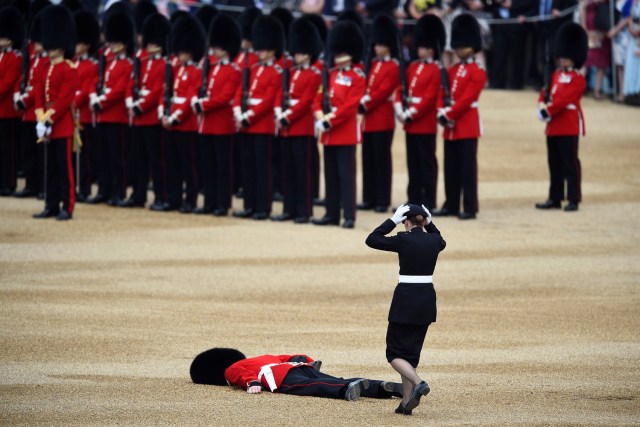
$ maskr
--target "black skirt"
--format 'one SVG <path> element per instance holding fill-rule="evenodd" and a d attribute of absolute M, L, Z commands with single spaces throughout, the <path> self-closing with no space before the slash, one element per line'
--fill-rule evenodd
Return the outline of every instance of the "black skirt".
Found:
<path fill-rule="evenodd" d="M 435 322 L 437 314 L 436 293 L 433 284 L 417 284 L 399 283 L 396 287 L 394 293 L 393 298 L 389 312 L 388 321 L 392 322 L 416 325 L 423 325 Z"/>
<path fill-rule="evenodd" d="M 419 361 L 422 348 L 425 339 L 429 324 L 421 325 L 415 325 L 392 322 L 389 322 L 387 331 L 386 342 L 386 356 L 389 363 L 396 358 L 404 359 L 415 368 L 417 368 Z"/>

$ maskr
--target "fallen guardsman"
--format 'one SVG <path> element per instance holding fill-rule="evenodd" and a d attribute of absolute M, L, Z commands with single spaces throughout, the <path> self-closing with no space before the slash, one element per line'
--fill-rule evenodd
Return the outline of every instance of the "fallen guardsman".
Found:
<path fill-rule="evenodd" d="M 402 384 L 361 378 L 344 379 L 332 376 L 320 371 L 321 362 L 304 355 L 264 355 L 248 358 L 238 350 L 227 348 L 214 348 L 198 354 L 190 366 L 190 377 L 195 384 L 226 385 L 243 389 L 252 394 L 267 390 L 277 393 L 340 399 L 354 401 L 361 397 L 380 398 L 402 397 Z"/>

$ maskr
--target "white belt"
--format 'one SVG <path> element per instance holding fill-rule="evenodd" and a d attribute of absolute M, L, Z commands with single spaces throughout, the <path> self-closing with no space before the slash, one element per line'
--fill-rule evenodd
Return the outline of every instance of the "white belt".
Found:
<path fill-rule="evenodd" d="M 479 105 L 477 101 L 475 102 L 473 102 L 470 107 L 473 108 L 478 108 Z"/>
<path fill-rule="evenodd" d="M 571 110 L 576 110 L 577 108 L 575 104 L 568 104 L 566 108 L 566 109 Z"/>
<path fill-rule="evenodd" d="M 399 275 L 398 282 L 401 283 L 432 283 L 432 279 L 434 277 L 430 275 L 428 276 L 417 276 L 403 275 Z"/>
<path fill-rule="evenodd" d="M 258 379 L 261 383 L 263 377 L 265 378 L 269 387 L 272 392 L 277 389 L 277 387 L 273 373 L 271 367 L 284 364 L 289 364 L 294 366 L 307 365 L 311 366 L 307 363 L 299 362 L 284 362 L 282 363 L 275 363 L 262 366 L 259 372 Z"/>
<path fill-rule="evenodd" d="M 103 91 L 105 93 L 103 94 L 108 94 L 110 93 L 112 89 L 108 87 L 105 87 Z"/>
<path fill-rule="evenodd" d="M 289 101 L 289 105 L 292 106 L 296 105 L 299 101 L 298 99 L 290 99 Z"/>
<path fill-rule="evenodd" d="M 150 94 L 151 91 L 147 89 L 141 89 L 140 91 L 140 95 L 142 96 L 146 96 Z"/>
<path fill-rule="evenodd" d="M 412 104 L 417 104 L 421 102 L 422 100 L 422 98 L 420 97 L 412 97 L 411 96 L 410 101 Z"/>
<path fill-rule="evenodd" d="M 254 106 L 259 105 L 262 101 L 262 99 L 250 98 L 248 100 L 248 105 Z"/>
<path fill-rule="evenodd" d="M 173 103 L 176 104 L 184 104 L 186 101 L 186 97 L 173 97 Z"/>

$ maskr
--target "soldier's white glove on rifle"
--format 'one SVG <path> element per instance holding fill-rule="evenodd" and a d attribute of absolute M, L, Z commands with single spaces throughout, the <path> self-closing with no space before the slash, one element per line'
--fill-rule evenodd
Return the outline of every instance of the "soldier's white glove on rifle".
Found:
<path fill-rule="evenodd" d="M 401 206 L 397 208 L 391 219 L 396 225 L 401 223 L 402 222 L 406 219 L 406 212 L 408 212 L 410 208 L 408 205 L 401 205 Z"/>
<path fill-rule="evenodd" d="M 38 121 L 36 125 L 36 132 L 38 139 L 43 139 L 46 133 L 47 127 L 43 122 Z"/>

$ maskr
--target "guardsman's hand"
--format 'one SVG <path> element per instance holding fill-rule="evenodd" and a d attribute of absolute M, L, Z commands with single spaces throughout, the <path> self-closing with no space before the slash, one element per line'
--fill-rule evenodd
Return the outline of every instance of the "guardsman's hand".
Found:
<path fill-rule="evenodd" d="M 261 393 L 262 389 L 262 387 L 258 385 L 254 385 L 256 386 L 251 386 L 247 388 L 247 393 L 252 394 L 257 394 Z"/>

